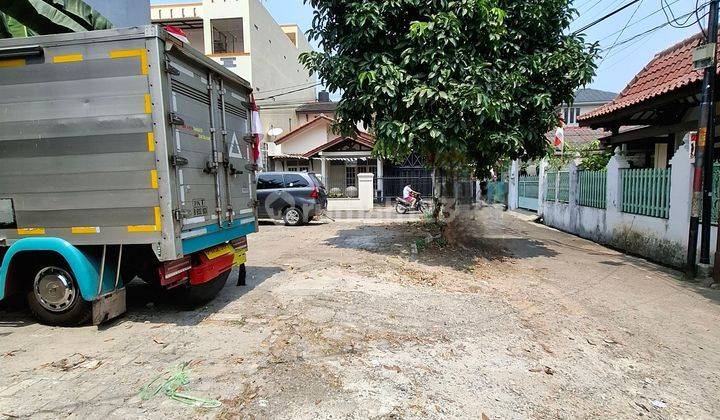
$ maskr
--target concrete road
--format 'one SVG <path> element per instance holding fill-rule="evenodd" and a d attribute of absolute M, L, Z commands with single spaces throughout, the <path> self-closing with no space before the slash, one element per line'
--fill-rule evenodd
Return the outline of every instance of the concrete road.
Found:
<path fill-rule="evenodd" d="M 214 304 L 185 313 L 144 285 L 132 284 L 128 316 L 100 328 L 58 329 L 35 324 L 24 311 L 0 312 L 0 417 L 71 418 L 482 418 L 567 418 L 589 417 L 714 418 L 720 411 L 720 328 L 720 293 L 682 282 L 678 273 L 490 208 L 467 220 L 462 246 L 450 248 L 435 239 L 433 226 L 407 221 L 368 223 L 350 220 L 291 228 L 267 224 L 250 241 L 250 286 L 238 288 L 229 283 Z M 138 391 L 161 372 L 180 363 L 190 363 L 189 383 L 182 388 L 186 394 L 220 400 L 220 408 L 193 408 L 161 395 L 145 402 Z"/>

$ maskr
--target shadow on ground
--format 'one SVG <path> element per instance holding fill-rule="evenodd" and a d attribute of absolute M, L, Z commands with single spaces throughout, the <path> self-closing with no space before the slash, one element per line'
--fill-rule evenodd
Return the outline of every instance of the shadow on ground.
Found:
<path fill-rule="evenodd" d="M 364 225 L 338 231 L 336 236 L 326 240 L 325 244 L 339 249 L 362 250 L 389 257 L 402 255 L 413 256 L 427 265 L 447 267 L 462 270 L 467 269 L 475 264 L 477 259 L 494 260 L 507 260 L 558 256 L 557 252 L 548 247 L 541 241 L 509 235 L 492 235 L 484 237 L 480 234 L 466 239 L 459 245 L 445 245 L 440 237 L 440 231 L 434 224 L 421 222 L 406 222 L 402 223 L 390 223 L 382 225 Z M 413 252 L 417 248 L 417 255 Z"/>
<path fill-rule="evenodd" d="M 280 267 L 260 267 L 248 266 L 247 271 L 247 286 L 236 287 L 238 273 L 237 269 L 233 270 L 225 286 L 214 300 L 205 305 L 193 308 L 184 308 L 172 299 L 171 295 L 164 291 L 137 280 L 127 285 L 127 311 L 124 316 L 102 325 L 100 329 L 108 329 L 129 322 L 167 323 L 185 326 L 197 325 L 208 317 L 220 312 L 228 305 L 238 300 L 270 278 L 283 271 Z M 21 327 L 36 323 L 25 304 L 17 299 L 9 303 L 4 303 L 0 308 L 0 327 Z"/>

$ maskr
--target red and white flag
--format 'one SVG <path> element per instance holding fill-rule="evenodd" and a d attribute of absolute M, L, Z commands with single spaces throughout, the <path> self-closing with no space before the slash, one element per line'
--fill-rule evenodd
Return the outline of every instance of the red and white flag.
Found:
<path fill-rule="evenodd" d="M 561 126 L 557 128 L 554 139 L 553 145 L 555 149 L 555 152 L 561 154 L 564 152 L 564 148 L 565 140 L 563 123 L 561 122 Z"/>
<path fill-rule="evenodd" d="M 251 95 L 250 104 L 252 133 L 254 137 L 255 141 L 252 152 L 254 164 L 257 164 L 259 169 L 262 169 L 263 164 L 260 158 L 261 154 L 261 142 L 264 136 L 264 132 L 259 113 L 259 109 L 255 101 L 254 96 Z"/>
<path fill-rule="evenodd" d="M 168 33 L 181 41 L 186 44 L 190 44 L 190 43 L 185 32 L 180 28 L 174 26 L 168 25 L 163 28 L 168 32 Z"/>

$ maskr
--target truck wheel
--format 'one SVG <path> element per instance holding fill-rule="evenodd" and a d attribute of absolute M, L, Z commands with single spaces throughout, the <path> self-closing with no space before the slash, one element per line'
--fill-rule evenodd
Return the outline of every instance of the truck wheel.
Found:
<path fill-rule="evenodd" d="M 300 226 L 303 222 L 303 214 L 301 210 L 297 208 L 291 207 L 284 211 L 283 216 L 284 221 L 287 226 Z"/>
<path fill-rule="evenodd" d="M 66 263 L 57 259 L 42 264 L 33 271 L 34 275 L 32 287 L 27 296 L 28 305 L 35 318 L 45 325 L 71 327 L 85 325 L 92 319 L 92 304 L 83 299 L 76 281 Z"/>
<path fill-rule="evenodd" d="M 181 305 L 190 308 L 205 304 L 213 300 L 224 287 L 232 271 L 231 269 L 226 272 L 221 274 L 215 278 L 203 284 L 172 289 L 171 292 L 175 294 L 177 299 Z"/>

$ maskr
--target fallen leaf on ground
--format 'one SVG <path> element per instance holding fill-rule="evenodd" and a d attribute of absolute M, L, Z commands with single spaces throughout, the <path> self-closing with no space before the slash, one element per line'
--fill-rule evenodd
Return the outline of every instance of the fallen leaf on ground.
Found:
<path fill-rule="evenodd" d="M 555 372 L 551 367 L 545 366 L 538 368 L 533 368 L 529 370 L 530 372 L 537 373 L 545 373 L 548 375 L 554 375 Z"/>
<path fill-rule="evenodd" d="M 610 339 L 604 339 L 603 341 L 608 344 L 612 345 L 616 345 L 620 344 L 620 343 L 614 340 Z"/>
<path fill-rule="evenodd" d="M 164 341 L 158 338 L 153 338 L 153 341 L 157 344 L 162 345 L 167 344 Z"/>
<path fill-rule="evenodd" d="M 482 420 L 490 420 L 490 418 L 484 413 L 482 413 L 481 418 L 482 416 Z"/>
<path fill-rule="evenodd" d="M 395 365 L 387 366 L 389 365 L 383 365 L 383 369 L 384 368 L 387 370 L 396 371 L 394 372 L 399 373 L 401 372 L 401 368 L 399 366 Z"/>
<path fill-rule="evenodd" d="M 589 344 L 593 346 L 596 346 L 596 343 L 592 342 L 591 340 L 586 338 L 586 340 L 588 343 Z"/>
<path fill-rule="evenodd" d="M 5 357 L 13 357 L 17 354 L 15 353 L 24 352 L 27 350 L 19 349 L 15 349 L 17 350 L 12 350 L 7 352 L 2 355 Z"/>

